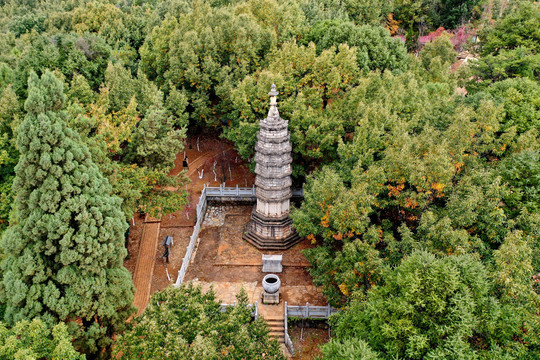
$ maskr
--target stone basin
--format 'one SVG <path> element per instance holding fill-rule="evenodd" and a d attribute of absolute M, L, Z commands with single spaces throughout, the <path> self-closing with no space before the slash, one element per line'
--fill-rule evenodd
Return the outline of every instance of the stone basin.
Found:
<path fill-rule="evenodd" d="M 281 285 L 281 282 L 278 276 L 274 274 L 269 274 L 264 277 L 262 282 L 263 288 L 267 293 L 272 294 L 276 293 L 279 289 Z"/>

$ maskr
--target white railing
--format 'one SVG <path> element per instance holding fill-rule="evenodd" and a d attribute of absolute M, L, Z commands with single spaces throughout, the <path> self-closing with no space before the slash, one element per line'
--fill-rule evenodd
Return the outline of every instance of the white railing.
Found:
<path fill-rule="evenodd" d="M 186 252 L 182 261 L 182 266 L 178 272 L 178 276 L 174 286 L 178 287 L 182 284 L 190 262 L 194 248 L 198 239 L 199 233 L 206 209 L 207 205 L 206 194 L 206 188 L 204 188 L 199 199 L 198 203 L 196 207 L 196 216 L 197 220 L 190 238 L 190 241 L 187 247 Z"/>
<path fill-rule="evenodd" d="M 238 185 L 235 187 L 226 187 L 222 184 L 218 187 L 205 187 L 206 191 L 207 197 L 243 197 L 256 198 L 256 193 L 255 186 L 249 187 L 239 187 Z M 298 189 L 292 189 L 292 196 L 298 196 L 303 197 L 304 193 L 302 188 Z"/>
<path fill-rule="evenodd" d="M 257 319 L 259 315 L 258 308 L 258 303 L 257 301 L 253 304 L 248 304 L 247 306 L 250 308 L 252 308 L 252 318 L 253 316 L 255 320 Z M 236 300 L 233 304 L 229 304 L 221 303 L 221 306 L 220 311 L 222 312 L 226 312 L 228 307 L 235 307 L 236 305 Z"/>
<path fill-rule="evenodd" d="M 255 186 L 251 187 L 226 187 L 222 184 L 218 187 L 204 187 L 196 207 L 196 222 L 184 257 L 182 261 L 182 265 L 179 271 L 175 286 L 178 287 L 182 284 L 190 262 L 199 234 L 200 229 L 203 221 L 207 206 L 207 201 L 209 198 L 236 197 L 251 198 L 255 199 L 256 197 Z M 293 189 L 292 192 L 295 196 L 303 196 L 303 189 Z"/>
<path fill-rule="evenodd" d="M 332 314 L 338 312 L 338 310 L 331 307 L 330 305 L 326 306 L 311 306 L 307 301 L 305 306 L 288 306 L 287 309 L 288 316 L 293 317 L 297 317 L 307 319 L 305 318 L 322 319 L 327 319 Z"/>
<path fill-rule="evenodd" d="M 284 335 L 285 345 L 289 351 L 291 355 L 294 355 L 294 347 L 291 339 L 288 333 L 288 308 L 287 303 L 285 300 L 284 307 Z"/>
<path fill-rule="evenodd" d="M 319 319 L 327 319 L 330 315 L 339 311 L 329 305 L 325 306 L 311 306 L 307 301 L 305 306 L 289 306 L 285 300 L 284 308 L 284 317 L 285 339 L 285 344 L 291 355 L 294 355 L 294 347 L 292 342 L 288 333 L 288 317 L 294 317 L 306 319 L 306 318 Z"/>
<path fill-rule="evenodd" d="M 218 187 L 205 187 L 208 196 L 211 197 L 217 196 L 218 197 L 237 197 L 235 196 L 254 198 L 256 197 L 255 190 L 255 186 L 251 187 L 239 187 L 238 185 L 235 187 L 225 187 L 223 184 Z"/>

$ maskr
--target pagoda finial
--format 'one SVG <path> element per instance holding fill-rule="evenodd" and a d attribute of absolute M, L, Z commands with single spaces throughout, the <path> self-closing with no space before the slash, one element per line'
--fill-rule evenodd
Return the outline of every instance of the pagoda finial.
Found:
<path fill-rule="evenodd" d="M 274 105 L 275 106 L 277 102 L 277 95 L 279 95 L 279 92 L 276 91 L 276 85 L 274 84 L 272 84 L 271 91 L 267 94 L 270 95 L 270 105 Z"/>

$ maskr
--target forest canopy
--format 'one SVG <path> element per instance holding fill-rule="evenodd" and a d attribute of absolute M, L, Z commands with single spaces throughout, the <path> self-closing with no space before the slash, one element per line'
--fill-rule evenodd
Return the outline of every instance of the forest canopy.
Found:
<path fill-rule="evenodd" d="M 184 306 L 199 314 L 192 334 L 184 333 L 186 322 L 161 317 L 155 305 L 130 325 L 125 321 L 133 315 L 133 283 L 122 263 L 127 253 L 124 246 L 127 223 L 136 212 L 157 216 L 180 211 L 188 201 L 186 172 L 170 175 L 187 139 L 206 134 L 230 142 L 244 160 L 252 165 L 259 121 L 267 115 L 269 86 L 276 84 L 280 116 L 288 122 L 292 146 L 294 185 L 304 189 L 304 201 L 290 212 L 295 229 L 315 246 L 304 252 L 311 265 L 309 272 L 331 305 L 342 310 L 330 319 L 333 337 L 320 351 L 325 359 L 530 359 L 540 357 L 540 192 L 540 4 L 527 0 L 283 0 L 0 0 L 0 339 L 12 347 L 0 346 L 0 358 L 16 357 L 109 358 L 115 345 L 127 355 L 148 351 L 137 340 L 157 323 L 163 333 L 148 342 L 169 343 L 172 333 L 186 337 L 173 349 L 179 357 L 198 358 L 208 344 L 209 358 L 220 358 L 221 348 L 232 346 L 236 355 L 253 359 L 265 352 L 280 359 L 276 346 L 250 345 L 254 337 L 267 339 L 264 324 L 252 322 L 243 308 L 219 315 L 213 294 L 190 288 L 160 293 L 153 298 L 173 306 Z M 225 328 L 228 338 L 216 336 Z M 167 329 L 169 319 L 176 325 Z"/>

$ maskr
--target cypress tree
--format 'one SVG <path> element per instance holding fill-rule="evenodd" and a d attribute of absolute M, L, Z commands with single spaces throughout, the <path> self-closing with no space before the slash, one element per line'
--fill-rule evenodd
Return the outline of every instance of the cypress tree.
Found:
<path fill-rule="evenodd" d="M 1 245 L 5 258 L 2 264 L 3 275 L 2 283 L 6 304 L 5 319 L 10 326 L 22 319 L 42 318 L 46 323 L 67 322 L 77 348 L 89 354 L 97 354 L 110 346 L 112 335 L 124 330 L 126 319 L 134 312 L 132 307 L 134 289 L 130 273 L 122 265 L 127 252 L 124 247 L 124 233 L 128 225 L 120 209 L 121 199 L 110 195 L 111 187 L 92 160 L 88 147 L 82 142 L 78 134 L 66 125 L 67 113 L 62 109 L 65 101 L 62 83 L 50 72 L 45 72 L 40 80 L 34 72 L 30 74 L 27 99 L 25 103 L 26 116 L 18 132 L 17 145 L 21 154 L 13 187 L 15 195 L 15 220 L 2 238 Z"/>

